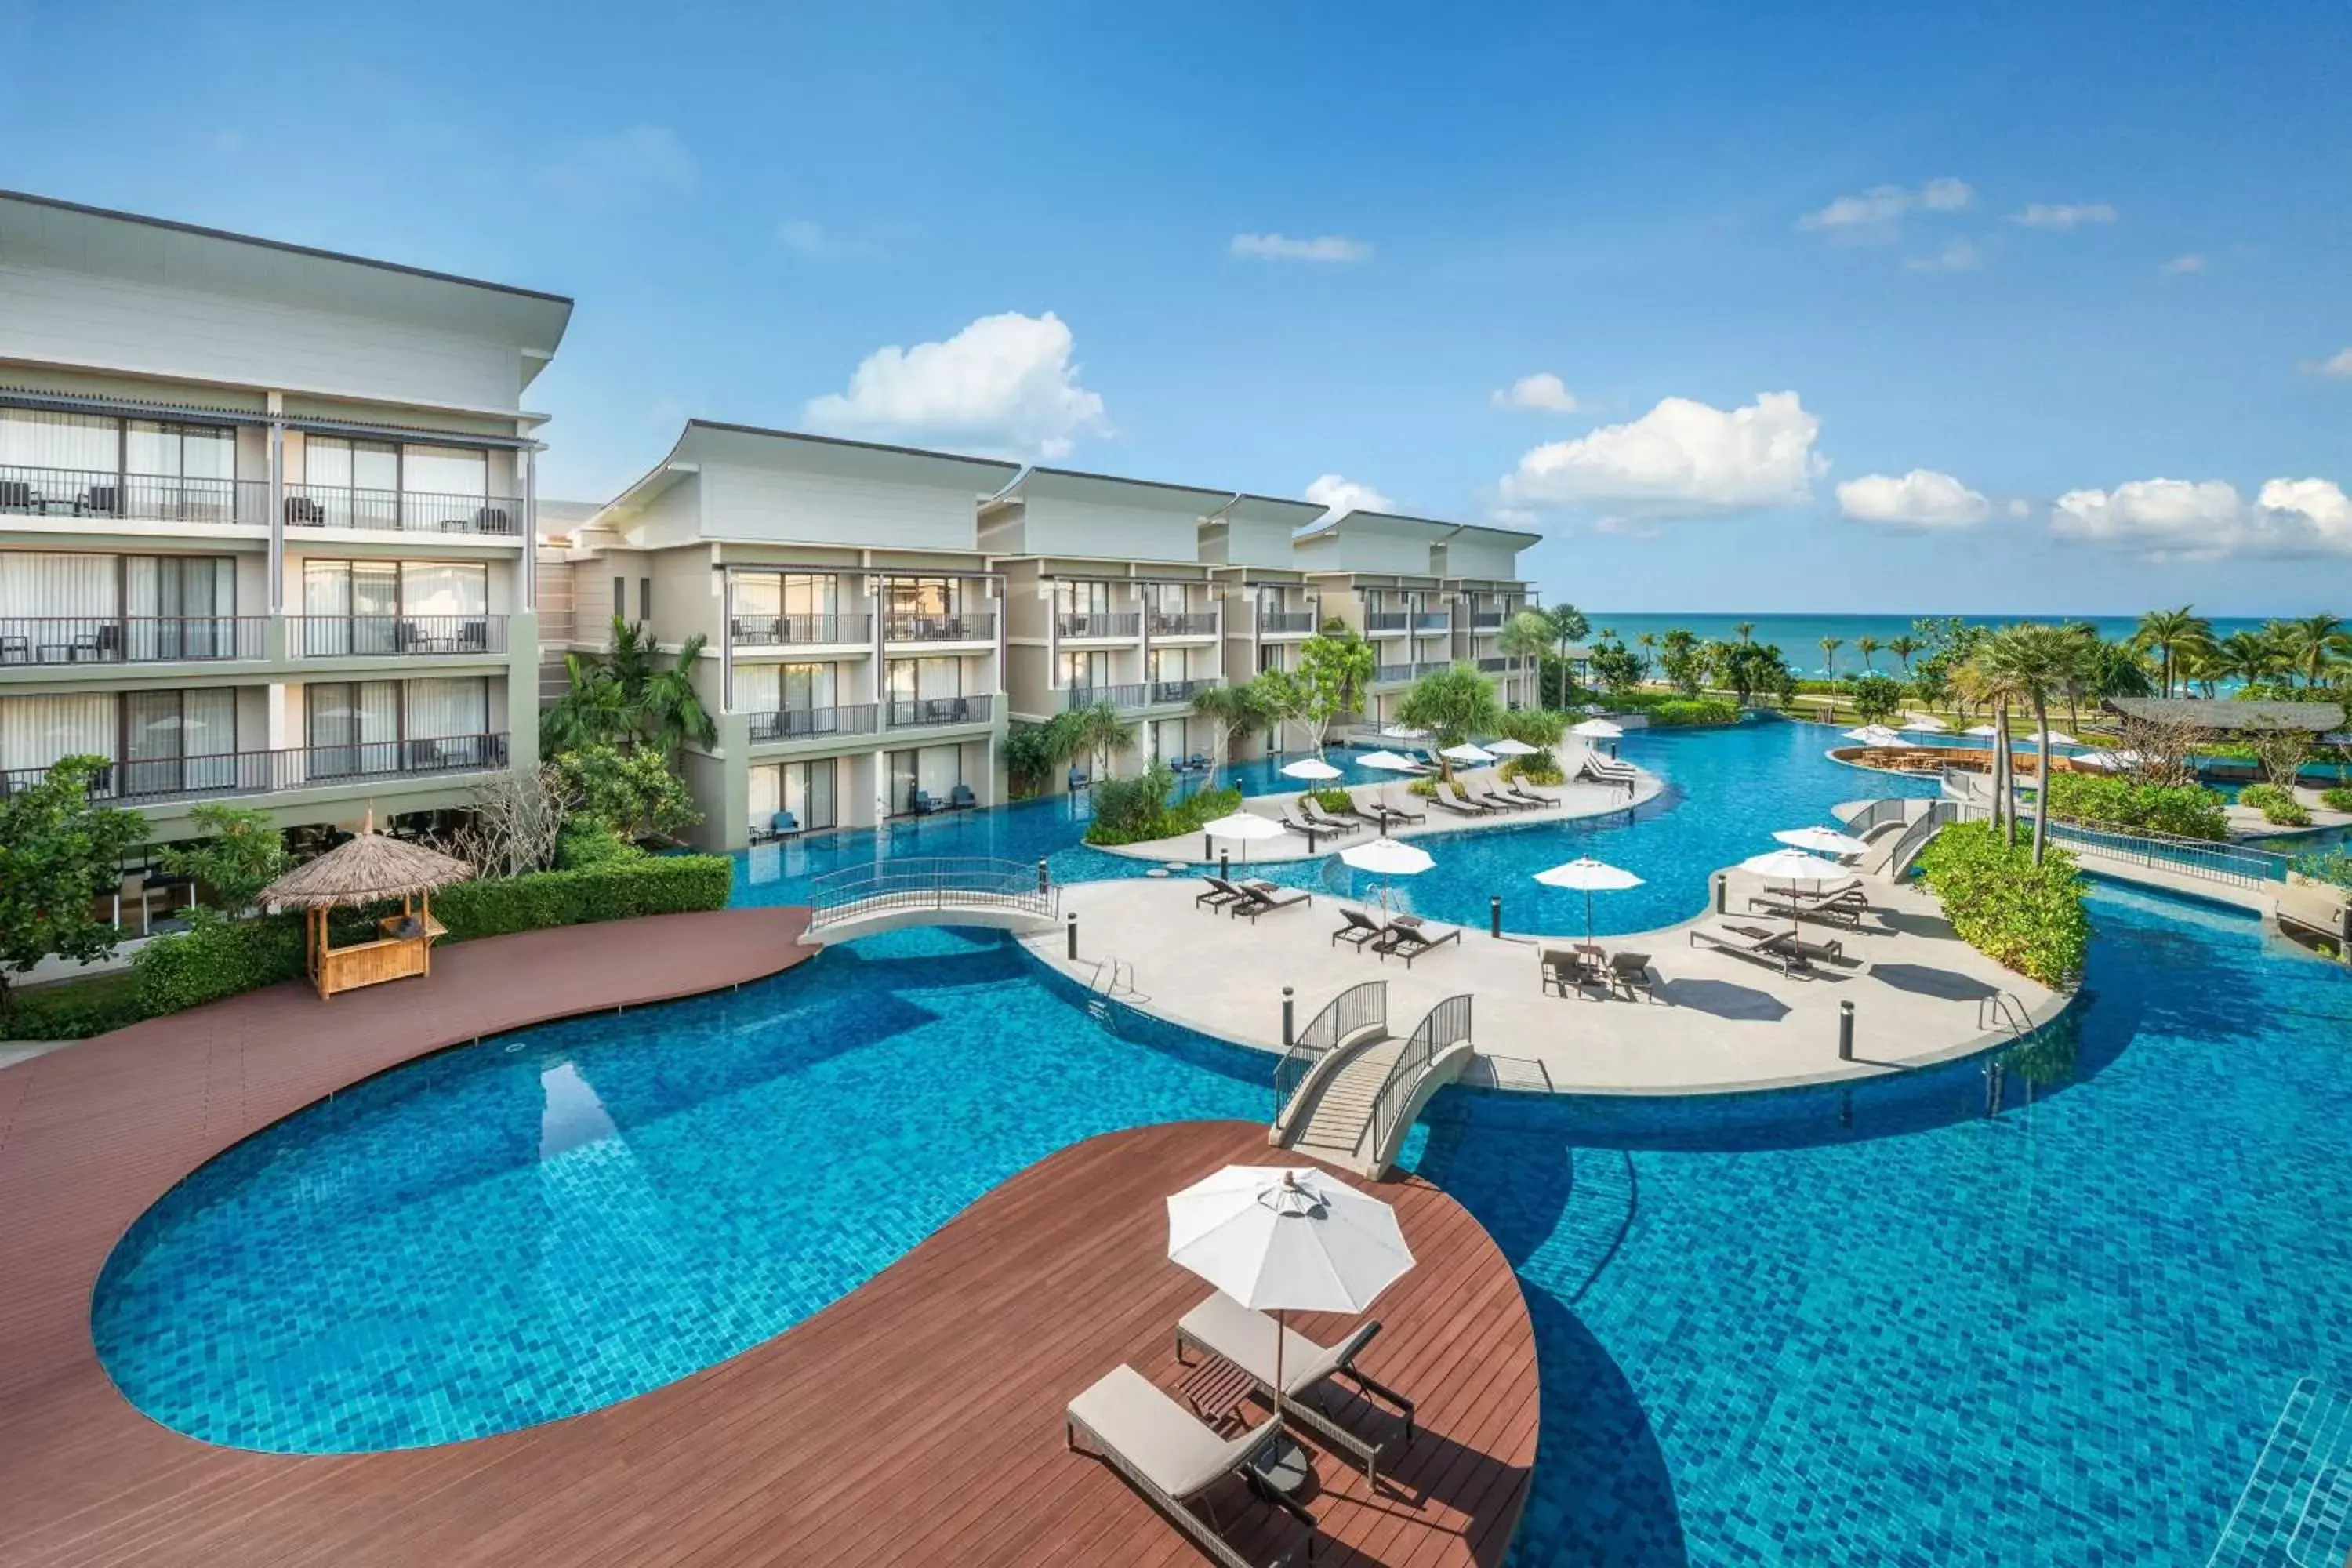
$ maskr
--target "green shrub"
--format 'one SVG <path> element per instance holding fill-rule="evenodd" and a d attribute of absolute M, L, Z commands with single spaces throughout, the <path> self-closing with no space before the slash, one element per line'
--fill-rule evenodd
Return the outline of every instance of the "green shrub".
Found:
<path fill-rule="evenodd" d="M 1204 789 L 1171 805 L 1168 799 L 1175 780 L 1167 767 L 1156 763 L 1135 779 L 1104 781 L 1093 786 L 1094 816 L 1085 837 L 1095 845 L 1119 845 L 1181 837 L 1199 831 L 1206 822 L 1238 810 L 1243 797 L 1238 788 Z"/>
<path fill-rule="evenodd" d="M 2352 786 L 2333 786 L 2321 791 L 2320 795 L 2323 805 L 2334 811 L 2352 813 Z"/>
<path fill-rule="evenodd" d="M 2246 785 L 2239 794 L 2239 803 L 2259 811 L 2267 823 L 2276 826 L 2301 827 L 2311 826 L 2311 814 L 2290 791 L 2279 785 L 2265 783 Z"/>
<path fill-rule="evenodd" d="M 2340 847 L 2299 857 L 2294 863 L 2294 870 L 2316 881 L 2325 882 L 2352 891 L 2352 854 Z"/>
<path fill-rule="evenodd" d="M 1564 782 L 1564 772 L 1557 757 L 1548 752 L 1507 759 L 1498 770 L 1503 779 L 1523 781 L 1533 785 L 1556 785 Z"/>
<path fill-rule="evenodd" d="M 1920 855 L 1920 873 L 1961 939 L 2010 969 L 2051 987 L 2069 986 L 2081 976 L 2091 933 L 2081 878 L 2071 857 L 2053 847 L 2037 868 L 2025 843 L 2012 847 L 1987 823 L 1970 822 L 1946 826 Z"/>
<path fill-rule="evenodd" d="M 1422 799 L 1432 799 L 1436 796 L 1439 781 L 1433 777 L 1417 777 L 1411 780 L 1406 786 L 1410 795 Z"/>
<path fill-rule="evenodd" d="M 147 1016 L 139 1000 L 138 976 L 129 972 L 114 972 L 76 980 L 52 983 L 16 991 L 12 1007 L 0 1016 L 0 1040 L 52 1040 L 86 1038 L 132 1024 Z"/>
<path fill-rule="evenodd" d="M 1547 709 L 1537 708 L 1508 710 L 1496 728 L 1497 737 L 1512 739 L 1546 750 L 1558 746 L 1567 731 L 1570 721 L 1566 714 Z"/>
<path fill-rule="evenodd" d="M 723 856 L 662 855 L 582 868 L 538 872 L 510 879 L 472 881 L 447 888 L 434 895 L 433 909 L 453 941 L 640 916 L 722 909 L 731 893 L 732 862 Z"/>
<path fill-rule="evenodd" d="M 157 938 L 140 950 L 133 960 L 142 1013 L 150 1016 L 176 1012 L 282 981 L 301 977 L 306 971 L 301 916 L 289 913 L 235 921 L 210 919 L 197 921 L 187 931 Z"/>
<path fill-rule="evenodd" d="M 646 851 L 595 819 L 573 818 L 566 821 L 559 831 L 554 856 L 555 869 L 586 869 L 635 862 L 648 858 Z"/>
<path fill-rule="evenodd" d="M 2225 801 L 2218 792 L 2197 785 L 2165 786 L 2138 784 L 2127 779 L 2053 769 L 2050 788 L 2050 809 L 2053 819 L 2218 841 L 2228 837 Z"/>
<path fill-rule="evenodd" d="M 1740 721 L 1741 710 L 1738 703 L 1727 699 L 1703 698 L 1695 700 L 1667 699 L 1646 705 L 1651 723 L 1657 727 L 1682 727 L 1736 724 Z"/>
<path fill-rule="evenodd" d="M 1328 813 L 1345 815 L 1354 810 L 1354 802 L 1350 792 L 1343 788 L 1330 787 L 1306 792 Z"/>

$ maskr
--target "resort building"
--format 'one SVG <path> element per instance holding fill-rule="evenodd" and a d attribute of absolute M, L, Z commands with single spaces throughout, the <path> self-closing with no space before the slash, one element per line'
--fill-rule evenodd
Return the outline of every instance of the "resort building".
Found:
<path fill-rule="evenodd" d="M 545 548 L 551 592 L 569 607 L 569 647 L 582 650 L 608 647 L 615 617 L 646 626 L 661 648 L 674 655 L 697 635 L 704 639 L 692 678 L 719 730 L 713 746 L 686 748 L 681 771 L 706 818 L 697 835 L 707 848 L 738 848 L 788 813 L 787 831 L 858 826 L 936 805 L 997 803 L 1004 723 L 1004 580 L 980 543 L 980 504 L 1019 474 L 1010 462 L 693 420 L 660 465 Z"/>
<path fill-rule="evenodd" d="M 1536 692 L 1501 649 L 1501 630 L 1512 616 L 1534 602 L 1528 584 L 1517 577 L 1516 556 L 1540 538 L 1531 533 L 1376 512 L 1351 511 L 1295 538 L 1291 550 L 1308 590 L 1320 600 L 1322 615 L 1340 620 L 1374 646 L 1377 659 L 1365 721 L 1385 723 L 1401 694 L 1419 677 L 1466 661 L 1496 678 L 1504 701 L 1512 706 L 1533 705 Z"/>
<path fill-rule="evenodd" d="M 533 514 L 534 416 L 519 401 L 562 341 L 572 303 L 559 296 L 37 197 L 0 193 L 0 790 L 36 779 L 67 754 L 107 758 L 99 793 L 147 815 L 159 838 L 182 836 L 193 804 L 224 798 L 266 810 L 283 826 L 345 822 L 459 805 L 485 773 L 535 765 L 539 692 Z"/>
<path fill-rule="evenodd" d="M 1199 558 L 1208 565 L 1225 603 L 1224 659 L 1235 680 L 1268 671 L 1297 671 L 1300 647 L 1321 624 L 1320 599 L 1293 554 L 1293 538 L 1321 517 L 1322 509 L 1311 503 L 1241 493 L 1202 525 L 1199 531 Z M 1238 754 L 1250 757 L 1261 752 L 1267 737 L 1254 732 L 1238 741 Z M 1280 736 L 1278 743 L 1286 748 L 1310 742 L 1304 732 Z"/>

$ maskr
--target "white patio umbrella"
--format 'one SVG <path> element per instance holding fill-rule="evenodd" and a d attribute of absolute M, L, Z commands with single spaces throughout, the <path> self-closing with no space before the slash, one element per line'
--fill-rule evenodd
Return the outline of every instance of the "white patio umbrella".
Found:
<path fill-rule="evenodd" d="M 1907 721 L 1898 728 L 1905 731 L 1921 733 L 1940 733 L 1948 731 L 1949 727 L 1947 723 L 1931 716 L 1915 713 L 1907 716 Z"/>
<path fill-rule="evenodd" d="M 1886 747 L 1899 744 L 1902 737 L 1898 732 L 1882 724 L 1873 724 L 1843 732 L 1843 737 L 1871 747 Z"/>
<path fill-rule="evenodd" d="M 1592 913 L 1591 894 L 1596 891 L 1622 890 L 1643 885 L 1643 879 L 1626 870 L 1587 858 L 1581 858 L 1535 874 L 1533 879 L 1546 886 L 1584 892 L 1587 921 L 1586 941 L 1590 944 L 1592 935 Z"/>
<path fill-rule="evenodd" d="M 1202 830 L 1209 839 L 1223 838 L 1240 841 L 1244 846 L 1244 858 L 1246 863 L 1248 843 L 1283 837 L 1287 830 L 1271 819 L 1246 812 L 1236 812 L 1207 823 Z"/>
<path fill-rule="evenodd" d="M 1824 883 L 1850 879 L 1852 873 L 1843 866 L 1795 848 L 1784 847 L 1743 860 L 1738 868 L 1770 881 L 1789 882 L 1791 891 L 1807 885 L 1818 888 Z M 1801 924 L 1801 917 L 1792 916 L 1792 928 Z"/>
<path fill-rule="evenodd" d="M 1580 722 L 1573 726 L 1570 732 L 1589 740 L 1620 740 L 1625 732 L 1620 726 L 1605 719 L 1596 717 Z"/>
<path fill-rule="evenodd" d="M 2142 760 L 2140 753 L 2129 749 L 2111 751 L 2095 751 L 2079 755 L 2073 760 L 2077 767 L 2087 767 L 2102 771 L 2113 771 L 2129 768 L 2137 765 Z"/>
<path fill-rule="evenodd" d="M 1466 742 L 1444 749 L 1441 754 L 1452 761 L 1472 764 L 1490 763 L 1496 760 L 1495 753 L 1475 744 Z"/>
<path fill-rule="evenodd" d="M 1830 828 L 1816 826 L 1774 832 L 1772 837 L 1780 843 L 1800 850 L 1841 857 L 1863 854 L 1869 847 L 1864 841 Z"/>
<path fill-rule="evenodd" d="M 2080 743 L 2074 738 L 2062 731 L 2036 731 L 2020 736 L 2018 741 L 2022 744 L 2037 744 L 2045 739 L 2053 745 L 2072 745 Z"/>
<path fill-rule="evenodd" d="M 1275 1316 L 1275 1405 L 1278 1423 L 1284 1409 L 1282 1363 L 1287 1310 L 1360 1313 L 1415 1263 L 1391 1206 L 1314 1168 L 1228 1166 L 1166 1199 L 1169 1228 L 1168 1257 L 1234 1300 Z"/>
<path fill-rule="evenodd" d="M 1388 879 L 1419 874 L 1431 868 L 1434 860 L 1426 852 L 1404 841 L 1383 837 L 1340 850 L 1340 859 L 1352 868 Z M 1380 904 L 1384 911 L 1389 908 L 1389 884 L 1384 880 Z"/>
<path fill-rule="evenodd" d="M 1279 771 L 1286 776 L 1314 782 L 1328 781 L 1341 776 L 1343 771 L 1318 757 L 1307 757 L 1286 765 Z"/>
<path fill-rule="evenodd" d="M 1385 751 L 1376 751 L 1356 758 L 1358 765 L 1397 773 L 1415 773 L 1422 771 L 1422 765 L 1395 752 Z M 1381 836 L 1386 837 L 1388 823 L 1384 816 L 1381 823 Z"/>
<path fill-rule="evenodd" d="M 1507 737 L 1489 743 L 1485 749 L 1495 756 L 1510 757 L 1537 754 L 1542 749 L 1513 738 Z"/>
<path fill-rule="evenodd" d="M 1379 732 L 1384 738 L 1402 740 L 1422 740 L 1428 738 L 1428 731 L 1401 724 L 1391 724 L 1382 728 Z"/>
<path fill-rule="evenodd" d="M 1998 727 L 1989 724 L 1972 726 L 1962 732 L 1968 737 L 1990 739 L 1997 737 L 2000 733 Z"/>

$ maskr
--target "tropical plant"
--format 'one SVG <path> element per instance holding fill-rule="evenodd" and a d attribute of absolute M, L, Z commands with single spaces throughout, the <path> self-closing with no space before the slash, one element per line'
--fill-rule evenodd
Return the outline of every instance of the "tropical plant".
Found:
<path fill-rule="evenodd" d="M 1491 680 L 1473 665 L 1459 664 L 1421 678 L 1403 694 L 1397 706 L 1396 716 L 1400 723 L 1429 731 L 1440 750 L 1441 776 L 1451 778 L 1451 765 L 1443 756 L 1443 748 L 1462 744 L 1477 733 L 1492 733 L 1502 721 L 1504 712 Z"/>
<path fill-rule="evenodd" d="M 639 733 L 627 693 L 601 659 L 572 651 L 564 657 L 569 686 L 564 695 L 540 715 L 542 747 L 551 753 L 598 744 L 625 745 Z"/>
<path fill-rule="evenodd" d="M 1013 722 L 1008 729 L 1003 747 L 1009 788 L 1015 799 L 1034 796 L 1048 787 L 1056 771 L 1084 753 L 1075 739 L 1075 715 L 1066 712 L 1042 722 Z"/>
<path fill-rule="evenodd" d="M 1825 677 L 1835 679 L 1835 654 L 1843 646 L 1844 638 L 1826 636 L 1819 639 L 1819 646 L 1823 657 L 1823 670 Z"/>
<path fill-rule="evenodd" d="M 1733 629 L 1738 641 L 1743 644 L 1750 643 L 1753 639 L 1754 623 L 1742 622 L 1735 624 Z"/>
<path fill-rule="evenodd" d="M 2016 819 L 2009 706 L 2016 693 L 2005 676 L 1989 668 L 1981 656 L 1983 646 L 1980 642 L 1966 659 L 1954 668 L 1951 683 L 1964 703 L 1988 709 L 1991 714 L 1993 731 L 1989 765 L 1992 787 L 1990 825 L 2008 843 L 2015 843 Z"/>
<path fill-rule="evenodd" d="M 2239 804 L 2258 811 L 2271 825 L 2300 827 L 2311 826 L 2312 819 L 2308 810 L 2294 795 L 2290 788 L 2274 783 L 2259 783 L 2246 785 L 2239 794 Z"/>
<path fill-rule="evenodd" d="M 2154 655 L 2158 661 L 2163 697 L 2172 697 L 2176 678 L 2181 671 L 2183 657 L 2208 650 L 2215 644 L 2210 622 L 2194 614 L 2193 606 L 2185 605 L 2175 609 L 2147 611 L 2140 618 L 2130 641 L 2140 651 Z"/>
<path fill-rule="evenodd" d="M 1558 746 L 1567 731 L 1569 718 L 1563 713 L 1543 708 L 1527 708 L 1506 712 L 1493 728 L 1497 738 L 1509 738 L 1548 752 Z"/>
<path fill-rule="evenodd" d="M 1523 692 L 1529 689 L 1527 677 L 1534 660 L 1538 660 L 1551 647 L 1554 638 L 1551 622 L 1540 611 L 1526 610 L 1512 617 L 1502 628 L 1498 643 L 1500 653 L 1518 661 Z"/>
<path fill-rule="evenodd" d="M 1196 690 L 1192 702 L 1191 715 L 1209 724 L 1212 739 L 1211 765 L 1206 784 L 1213 788 L 1235 740 L 1263 721 L 1250 686 L 1220 683 Z"/>
<path fill-rule="evenodd" d="M 2071 985 L 2081 977 L 2091 934 L 2081 876 L 2070 856 L 2059 849 L 2038 858 L 2024 854 L 1987 823 L 1963 822 L 1945 826 L 1920 854 L 1921 879 L 1937 897 L 1958 936 L 2005 966 L 2053 989 Z"/>
<path fill-rule="evenodd" d="M 1899 660 L 1904 670 L 1906 679 L 1909 679 L 1912 673 L 1912 658 L 1925 646 L 1918 640 L 1906 634 L 1897 636 L 1888 640 L 1885 646 Z"/>
<path fill-rule="evenodd" d="M 1647 669 L 1647 661 L 1611 636 L 1605 636 L 1593 647 L 1590 663 L 1594 676 L 1613 695 L 1628 692 L 1640 684 Z"/>
<path fill-rule="evenodd" d="M 2319 791 L 2322 803 L 2327 809 L 2338 812 L 2352 813 L 2352 786 L 2332 786 Z"/>
<path fill-rule="evenodd" d="M 220 803 L 203 803 L 191 808 L 190 820 L 205 835 L 202 838 L 163 847 L 159 856 L 166 871 L 210 888 L 223 910 L 233 915 L 249 910 L 261 892 L 290 866 L 282 834 L 266 813 Z"/>
<path fill-rule="evenodd" d="M 717 741 L 717 721 L 705 708 L 691 676 L 707 638 L 698 632 L 685 639 L 672 665 L 649 673 L 639 689 L 636 705 L 640 725 L 666 759 L 674 759 L 688 742 L 707 750 Z"/>
<path fill-rule="evenodd" d="M 2299 729 L 2256 730 L 2247 737 L 2269 783 L 2284 790 L 2291 790 L 2310 755 L 2313 744 L 2312 733 Z"/>
<path fill-rule="evenodd" d="M 2239 680 L 2249 685 L 2263 684 L 2288 668 L 2286 654 L 2268 632 L 2242 629 L 2229 635 L 2216 645 L 2207 661 L 2207 668 L 2217 679 Z"/>
<path fill-rule="evenodd" d="M 1865 636 L 1857 638 L 1855 644 L 1864 662 L 1865 674 L 1874 673 L 1874 655 L 1881 646 L 1880 640 L 1874 637 Z"/>
<path fill-rule="evenodd" d="M 1853 681 L 1852 690 L 1859 717 L 1865 722 L 1880 722 L 1895 716 L 1899 710 L 1903 690 L 1901 684 L 1893 678 L 1883 674 L 1872 673 L 1858 678 Z"/>
<path fill-rule="evenodd" d="M 659 752 L 648 747 L 624 749 L 602 744 L 577 748 L 551 760 L 569 805 L 567 817 L 589 821 L 626 840 L 674 834 L 703 820 L 686 786 Z"/>
<path fill-rule="evenodd" d="M 2342 617 L 2324 613 L 2274 624 L 2273 642 L 2288 668 L 2312 689 L 2323 685 L 2331 669 L 2352 655 L 2352 635 Z"/>
<path fill-rule="evenodd" d="M 1327 742 L 1330 723 L 1339 713 L 1360 711 L 1361 698 L 1373 678 L 1377 659 L 1372 647 L 1343 626 L 1344 636 L 1325 633 L 1308 637 L 1300 646 L 1298 677 L 1309 695 L 1305 719 L 1315 727 L 1318 749 Z"/>
<path fill-rule="evenodd" d="M 1256 676 L 1247 684 L 1253 708 L 1269 733 L 1271 749 L 1281 750 L 1284 728 L 1290 722 L 1307 721 L 1313 705 L 1313 694 L 1307 683 L 1292 672 L 1268 669 Z"/>
<path fill-rule="evenodd" d="M 670 665 L 663 667 L 657 642 L 642 623 L 632 625 L 615 616 L 612 648 L 601 656 L 566 655 L 568 690 L 541 716 L 541 739 L 548 752 L 558 752 L 593 745 L 625 746 L 640 741 L 650 742 L 669 759 L 688 742 L 706 749 L 716 743 L 717 725 L 693 684 L 692 672 L 707 640 L 698 633 L 688 638 Z"/>
<path fill-rule="evenodd" d="M 2126 778 L 2059 771 L 2047 781 L 2050 809 L 2056 820 L 2216 841 L 2228 838 L 2225 801 L 2219 792 L 2195 785 L 2162 785 L 2143 784 Z"/>
<path fill-rule="evenodd" d="M 1072 711 L 1069 739 L 1075 755 L 1089 756 L 1093 761 L 1092 774 L 1097 786 L 1108 778 L 1111 756 L 1135 749 L 1136 726 L 1121 718 L 1112 703 L 1103 702 Z"/>
<path fill-rule="evenodd" d="M 1748 709 L 1756 694 L 1769 691 L 1783 701 L 1794 691 L 1794 679 L 1778 646 L 1744 640 L 1735 644 L 1709 644 L 1710 665 L 1719 684 L 1731 689 L 1739 709 Z"/>
<path fill-rule="evenodd" d="M 2070 628 L 2038 623 L 2019 623 L 2003 628 L 1985 642 L 1974 659 L 1999 689 L 2029 704 L 2034 715 L 2038 752 L 2037 779 L 2048 781 L 2052 753 L 2049 726 L 2049 702 L 2080 677 L 2087 660 L 2084 641 Z M 2032 859 L 2038 866 L 2046 851 L 2049 791 L 2036 790 Z"/>
<path fill-rule="evenodd" d="M 468 788 L 469 808 L 455 836 L 454 852 L 481 877 L 512 877 L 547 868 L 552 864 L 570 793 L 562 771 L 551 761 L 529 774 L 507 771 L 477 782 Z"/>
<path fill-rule="evenodd" d="M 2352 853 L 2339 847 L 2298 857 L 2293 868 L 2305 877 L 2352 892 Z"/>
<path fill-rule="evenodd" d="M 1569 645 L 1581 642 L 1591 633 L 1589 618 L 1573 605 L 1564 603 L 1550 606 L 1544 613 L 1551 627 L 1558 655 L 1565 661 Z"/>
<path fill-rule="evenodd" d="M 1701 655 L 1699 639 L 1687 628 L 1674 628 L 1666 633 L 1660 668 L 1667 679 L 1685 698 L 1697 698 L 1702 689 L 1706 663 Z"/>
<path fill-rule="evenodd" d="M 101 900 L 119 886 L 119 863 L 146 837 L 146 824 L 138 814 L 92 804 L 91 786 L 110 763 L 98 756 L 74 755 L 55 762 L 37 784 L 13 788 L 0 798 L 0 1016 L 12 1011 L 15 1000 L 11 975 L 26 973 L 52 954 L 87 963 L 111 953 L 120 935 L 119 928 L 94 913 Z"/>

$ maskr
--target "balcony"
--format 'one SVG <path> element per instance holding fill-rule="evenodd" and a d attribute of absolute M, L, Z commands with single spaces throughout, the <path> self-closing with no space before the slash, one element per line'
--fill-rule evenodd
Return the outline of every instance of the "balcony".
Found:
<path fill-rule="evenodd" d="M 1421 612 L 1413 614 L 1412 620 L 1412 628 L 1417 633 L 1440 633 L 1449 631 L 1451 627 L 1451 616 L 1445 612 Z"/>
<path fill-rule="evenodd" d="M 1149 701 L 1154 704 L 1190 702 L 1198 693 L 1218 686 L 1220 682 L 1217 677 L 1150 682 Z"/>
<path fill-rule="evenodd" d="M 146 805 L 339 785 L 357 782 L 503 770 L 508 765 L 508 735 L 489 734 L 111 762 L 94 777 L 89 798 L 126 805 Z M 48 770 L 36 767 L 0 773 L 0 796 L 38 783 Z"/>
<path fill-rule="evenodd" d="M 1412 617 L 1409 613 L 1401 611 L 1375 611 L 1366 615 L 1366 630 L 1369 634 L 1401 633 L 1408 629 Z"/>
<path fill-rule="evenodd" d="M 1055 621 L 1057 637 L 1066 639 L 1090 638 L 1131 638 L 1139 635 L 1141 618 L 1139 612 L 1096 614 L 1058 613 Z"/>
<path fill-rule="evenodd" d="M 885 641 L 895 643 L 937 643 L 986 641 L 994 639 L 996 619 L 992 613 L 945 615 L 890 613 L 883 617 Z"/>
<path fill-rule="evenodd" d="M 289 619 L 289 653 L 300 658 L 443 656 L 496 656 L 507 653 L 507 616 L 503 615 L 463 615 L 456 616 L 297 616 Z"/>
<path fill-rule="evenodd" d="M 288 484 L 283 487 L 284 518 L 288 528 L 310 527 L 520 538 L 523 509 L 520 501 L 510 498 L 439 494 L 310 484 Z"/>
<path fill-rule="evenodd" d="M 791 709 L 749 714 L 751 742 L 757 743 L 799 741 L 837 735 L 872 734 L 877 729 L 877 707 L 875 703 L 838 707 Z"/>
<path fill-rule="evenodd" d="M 268 487 L 267 481 L 121 474 L 113 471 L 0 466 L 0 513 L 93 520 L 151 521 L 221 525 L 267 523 Z"/>
<path fill-rule="evenodd" d="M 734 647 L 846 644 L 864 644 L 871 641 L 873 616 L 861 614 L 763 615 L 730 616 L 730 638 Z"/>
<path fill-rule="evenodd" d="M 1106 703 L 1121 711 L 1135 710 L 1146 706 L 1152 682 L 1111 685 L 1075 686 L 1064 689 L 1064 711 L 1080 711 Z"/>
<path fill-rule="evenodd" d="M 1392 683 L 1409 681 L 1451 668 L 1453 660 L 1436 659 L 1379 666 L 1374 676 L 1374 683 Z"/>
<path fill-rule="evenodd" d="M 1260 636 L 1299 635 L 1312 633 L 1316 626 L 1316 616 L 1312 611 L 1269 611 L 1261 609 L 1257 614 L 1256 624 Z"/>
<path fill-rule="evenodd" d="M 887 725 L 894 729 L 956 725 L 988 722 L 992 713 L 992 697 L 985 695 L 921 699 L 895 699 L 886 703 Z"/>
<path fill-rule="evenodd" d="M 1499 610 L 1476 610 L 1472 613 L 1470 623 L 1474 630 L 1496 630 L 1502 626 L 1506 618 L 1505 613 Z"/>
<path fill-rule="evenodd" d="M 1158 637 L 1214 637 L 1218 629 L 1217 616 L 1213 612 L 1160 613 L 1153 612 L 1150 621 L 1150 634 Z"/>
<path fill-rule="evenodd" d="M 191 617 L 0 617 L 0 666 L 121 665 L 257 659 L 262 657 L 267 617 L 198 616 Z"/>
<path fill-rule="evenodd" d="M 1482 671 L 1492 673 L 1508 671 L 1514 668 L 1519 661 L 1509 657 L 1498 656 L 1486 656 L 1476 659 L 1476 667 Z"/>

